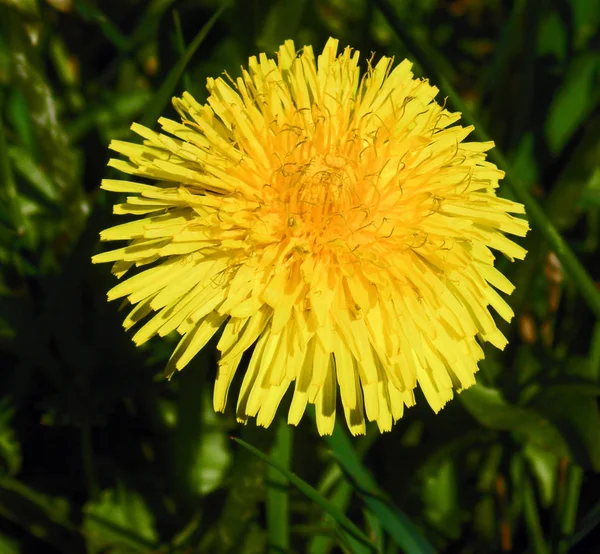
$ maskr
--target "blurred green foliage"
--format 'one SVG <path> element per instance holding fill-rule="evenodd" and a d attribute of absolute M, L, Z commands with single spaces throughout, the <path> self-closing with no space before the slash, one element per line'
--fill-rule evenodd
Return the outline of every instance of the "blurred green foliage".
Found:
<path fill-rule="evenodd" d="M 448 552 L 464 554 L 488 552 L 577 553 L 600 552 L 600 329 L 590 308 L 590 296 L 560 263 L 539 232 L 546 221 L 561 233 L 589 277 L 599 280 L 600 188 L 600 0 L 272 0 L 232 1 L 229 6 L 217 0 L 0 0 L 0 372 L 0 553 L 211 553 Z M 308 416 L 296 430 L 279 423 L 268 430 L 237 426 L 233 413 L 214 414 L 211 400 L 215 366 L 213 343 L 183 373 L 166 382 L 161 375 L 173 344 L 169 338 L 135 349 L 121 328 L 121 314 L 104 300 L 113 278 L 88 260 L 98 249 L 98 231 L 112 223 L 111 198 L 97 187 L 107 170 L 109 140 L 132 138 L 128 128 L 134 120 L 152 125 L 159 114 L 175 115 L 167 100 L 185 87 L 203 101 L 206 77 L 238 73 L 248 56 L 264 50 L 270 55 L 287 37 L 319 49 L 331 34 L 367 55 L 372 51 L 414 59 L 419 75 L 428 67 L 447 83 L 496 142 L 516 174 L 545 210 L 524 243 L 530 252 L 524 263 L 501 265 L 518 287 L 510 300 L 518 316 L 504 331 L 512 340 L 504 353 L 487 350 L 476 384 L 435 417 L 421 397 L 391 433 L 381 436 L 375 428 L 352 442 L 341 427 L 328 440 L 319 439 Z M 270 456 L 271 466 L 242 445 L 228 440 L 231 433 Z M 380 6 L 391 6 L 395 21 L 381 11 Z"/>

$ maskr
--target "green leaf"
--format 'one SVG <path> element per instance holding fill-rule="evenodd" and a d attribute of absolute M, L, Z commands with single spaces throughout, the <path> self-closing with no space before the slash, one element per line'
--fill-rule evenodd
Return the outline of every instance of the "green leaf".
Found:
<path fill-rule="evenodd" d="M 596 168 L 584 189 L 580 198 L 579 203 L 580 207 L 587 209 L 595 207 L 600 207 L 600 168 Z"/>
<path fill-rule="evenodd" d="M 569 4 L 572 14 L 573 42 L 576 49 L 582 49 L 586 47 L 590 39 L 598 32 L 598 28 L 600 24 L 600 0 L 570 0 Z"/>
<path fill-rule="evenodd" d="M 332 450 L 332 454 L 346 475 L 351 480 L 356 490 L 362 495 L 366 505 L 379 519 L 382 526 L 400 548 L 415 554 L 429 554 L 434 552 L 433 548 L 417 529 L 407 516 L 391 503 L 379 488 L 374 478 L 362 462 L 354 449 L 348 435 L 336 424 L 333 434 L 324 438 Z"/>
<path fill-rule="evenodd" d="M 588 357 L 589 369 L 586 376 L 590 378 L 593 382 L 598 383 L 600 382 L 600 320 L 596 320 L 592 332 Z"/>
<path fill-rule="evenodd" d="M 564 438 L 555 426 L 541 415 L 530 409 L 509 404 L 503 397 L 499 390 L 486 387 L 479 383 L 462 392 L 459 396 L 462 403 L 472 416 L 483 426 L 498 430 L 513 432 L 517 438 L 526 444 L 532 444 L 563 457 L 570 457 L 569 448 Z"/>
<path fill-rule="evenodd" d="M 240 439 L 232 437 L 233 440 L 276 469 L 292 484 L 302 493 L 327 513 L 333 517 L 337 523 L 353 537 L 360 545 L 367 546 L 373 551 L 376 549 L 368 537 L 334 505 L 320 494 L 317 490 L 287 469 L 283 468 L 263 453 L 251 445 Z"/>
<path fill-rule="evenodd" d="M 562 432 L 563 436 L 569 444 L 570 450 L 578 463 L 586 467 L 590 466 L 596 471 L 600 471 L 600 412 L 597 399 L 598 387 L 593 385 L 586 387 L 579 385 L 553 385 L 542 388 L 532 402 L 538 410 L 551 420 Z"/>
<path fill-rule="evenodd" d="M 496 499 L 491 495 L 486 495 L 480 497 L 473 509 L 473 531 L 487 544 L 492 544 L 497 541 L 498 527 L 498 516 L 496 503 Z"/>
<path fill-rule="evenodd" d="M 259 505 L 265 498 L 265 467 L 264 462 L 246 449 L 236 452 L 228 481 L 228 490 L 224 505 L 217 521 L 203 536 L 199 548 L 199 552 L 208 552 L 216 554 L 234 554 L 238 552 L 243 544 L 248 533 L 253 527 L 259 515 Z M 247 440 L 260 445 L 261 449 L 266 450 L 272 447 L 272 437 L 270 433 L 252 426 L 244 426 L 241 431 L 242 436 Z"/>
<path fill-rule="evenodd" d="M 264 554 L 267 550 L 267 543 L 264 532 L 258 523 L 253 523 L 245 534 L 244 539 L 239 551 L 235 550 L 232 554 L 257 554 Z M 277 554 L 281 553 L 276 551 Z"/>
<path fill-rule="evenodd" d="M 0 551 L 3 554 L 21 554 L 22 550 L 18 542 L 18 541 L 3 535 L 0 535 Z"/>
<path fill-rule="evenodd" d="M 523 450 L 524 458 L 528 461 L 531 472 L 536 479 L 542 504 L 545 508 L 549 508 L 554 501 L 557 479 L 557 475 L 559 459 L 556 455 L 531 444 L 527 444 Z"/>
<path fill-rule="evenodd" d="M 581 198 L 588 186 L 593 186 L 594 174 L 598 167 L 598 160 L 600 156 L 600 113 L 591 117 L 584 125 L 582 134 L 577 143 L 577 149 L 571 153 L 557 178 L 544 203 L 546 213 L 558 230 L 566 230 L 572 228 L 579 220 L 581 212 L 578 208 L 581 204 Z"/>
<path fill-rule="evenodd" d="M 205 24 L 200 30 L 189 45 L 183 55 L 169 73 L 158 90 L 150 101 L 146 107 L 144 116 L 141 121 L 141 124 L 147 127 L 152 127 L 159 118 L 173 94 L 188 64 L 212 28 L 224 12 L 229 6 L 229 2 L 224 2 L 218 10 Z"/>
<path fill-rule="evenodd" d="M 423 514 L 431 524 L 447 538 L 459 539 L 462 522 L 469 517 L 459 508 L 458 487 L 458 481 L 456 473 L 456 461 L 451 458 L 445 458 L 437 467 L 435 471 L 424 476 L 423 491 L 422 496 L 424 505 Z"/>
<path fill-rule="evenodd" d="M 534 138 L 532 133 L 528 131 L 522 138 L 518 145 L 512 158 L 512 167 L 522 178 L 525 183 L 537 183 L 539 178 L 539 167 L 534 148 Z"/>
<path fill-rule="evenodd" d="M 565 60 L 567 53 L 568 42 L 567 41 L 567 29 L 563 17 L 559 14 L 558 10 L 550 10 L 542 14 L 537 35 L 537 41 L 536 52 L 538 57 L 553 56 L 561 62 Z"/>
<path fill-rule="evenodd" d="M 83 529 L 88 539 L 88 544 L 95 549 L 105 549 L 117 546 L 129 548 L 133 552 L 140 552 L 144 553 L 157 548 L 158 534 L 155 527 L 153 515 L 143 499 L 138 493 L 126 489 L 124 485 L 119 484 L 116 489 L 107 490 L 103 492 L 99 500 L 88 502 L 84 507 L 84 514 Z"/>
<path fill-rule="evenodd" d="M 35 49 L 25 27 L 16 14 L 8 13 L 9 17 L 0 18 L 0 24 L 6 33 L 13 58 L 19 60 L 14 72 L 14 83 L 20 90 L 25 98 L 37 145 L 35 150 L 40 152 L 39 157 L 35 156 L 37 163 L 44 166 L 46 173 L 52 181 L 56 195 L 60 197 L 60 204 L 64 211 L 70 213 L 69 229 L 72 234 L 77 231 L 87 214 L 82 185 L 79 175 L 80 168 L 76 149 L 71 146 L 59 117 L 60 109 L 58 100 L 48 81 L 39 51 Z"/>
<path fill-rule="evenodd" d="M 15 9 L 22 15 L 28 18 L 35 19 L 39 18 L 39 12 L 38 5 L 36 0 L 0 0 L 0 4 L 3 4 L 7 6 Z"/>
<path fill-rule="evenodd" d="M 7 107 L 6 111 L 7 123 L 17 135 L 16 139 L 23 147 L 29 151 L 31 156 L 40 159 L 40 153 L 38 144 L 30 111 L 24 94 L 18 88 L 13 87 L 7 98 Z"/>
<path fill-rule="evenodd" d="M 229 468 L 231 457 L 227 428 L 223 424 L 223 420 L 213 411 L 211 391 L 207 384 L 204 370 L 209 364 L 211 358 L 204 351 L 196 358 L 197 370 L 186 372 L 179 376 L 178 383 L 179 391 L 177 401 L 177 425 L 175 429 L 175 446 L 177 487 L 182 499 L 186 498 L 193 504 L 199 497 L 210 493 L 220 486 Z"/>
<path fill-rule="evenodd" d="M 600 102 L 600 54 L 592 52 L 585 52 L 574 59 L 570 65 L 566 75 L 559 88 L 550 107 L 545 127 L 547 140 L 550 151 L 554 154 L 559 153 Z"/>
<path fill-rule="evenodd" d="M 201 393 L 202 418 L 200 431 L 197 441 L 197 453 L 192 471 L 192 486 L 202 495 L 206 495 L 220 487 L 228 471 L 231 459 L 227 430 L 223 425 L 223 420 L 214 411 L 212 405 L 212 395 L 210 390 L 205 386 Z"/>
<path fill-rule="evenodd" d="M 495 442 L 486 452 L 480 464 L 477 486 L 478 490 L 488 493 L 493 490 L 496 482 L 503 456 L 503 448 L 501 444 Z"/>

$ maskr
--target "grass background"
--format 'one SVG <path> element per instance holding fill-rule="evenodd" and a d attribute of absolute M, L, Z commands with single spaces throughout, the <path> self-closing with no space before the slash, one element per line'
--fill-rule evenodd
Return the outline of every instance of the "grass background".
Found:
<path fill-rule="evenodd" d="M 600 0 L 246 0 L 225 5 L 217 0 L 0 0 L 0 554 L 89 553 L 326 553 L 331 552 L 600 553 L 600 353 L 598 244 L 600 225 Z M 518 287 L 509 300 L 518 316 L 504 329 L 511 342 L 503 353 L 487 348 L 476 386 L 462 394 L 435 417 L 421 396 L 391 433 L 382 435 L 372 426 L 365 437 L 350 440 L 341 424 L 331 439 L 318 438 L 309 414 L 296 430 L 276 423 L 268 430 L 237 426 L 232 413 L 214 415 L 211 396 L 215 372 L 213 343 L 170 383 L 161 376 L 175 339 L 156 340 L 137 350 L 121 328 L 122 314 L 104 298 L 114 281 L 105 266 L 91 266 L 90 255 L 99 251 L 98 231 L 116 222 L 110 211 L 115 197 L 99 190 L 100 179 L 107 176 L 108 141 L 133 138 L 128 126 L 135 120 L 152 126 L 160 114 L 175 116 L 168 99 L 186 89 L 204 101 L 206 76 L 237 75 L 250 54 L 273 51 L 288 37 L 319 50 L 330 35 L 362 51 L 363 60 L 373 52 L 414 60 L 417 74 L 430 77 L 445 99 L 497 142 L 494 160 L 508 172 L 500 193 L 526 203 L 533 230 L 523 242 L 530 252 L 524 263 L 498 263 Z M 247 444 L 270 456 L 270 467 Z"/>

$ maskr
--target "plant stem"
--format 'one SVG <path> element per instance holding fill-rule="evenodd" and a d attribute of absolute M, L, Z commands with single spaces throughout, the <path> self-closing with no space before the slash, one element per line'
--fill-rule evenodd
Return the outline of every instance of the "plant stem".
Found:
<path fill-rule="evenodd" d="M 269 465 L 267 469 L 267 487 L 266 510 L 267 528 L 269 540 L 269 552 L 273 554 L 287 552 L 289 548 L 289 481 L 276 469 Z M 293 435 L 292 429 L 283 418 L 279 418 L 274 445 L 271 451 L 271 459 L 287 470 L 289 470 L 292 451 Z"/>
<path fill-rule="evenodd" d="M 570 549 L 569 541 L 574 532 L 581 488 L 583 477 L 583 470 L 572 462 L 567 469 L 564 500 L 560 516 L 560 527 L 561 537 L 557 545 L 556 554 L 566 554 Z"/>

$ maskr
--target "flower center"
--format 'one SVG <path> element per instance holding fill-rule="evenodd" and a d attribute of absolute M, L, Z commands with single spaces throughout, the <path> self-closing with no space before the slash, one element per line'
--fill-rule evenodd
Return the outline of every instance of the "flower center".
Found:
<path fill-rule="evenodd" d="M 304 223 L 324 228 L 328 226 L 336 215 L 340 216 L 351 207 L 353 192 L 353 178 L 347 161 L 341 156 L 327 154 L 316 156 L 304 165 L 299 167 L 297 174 L 292 177 L 289 188 L 285 192 L 285 201 L 292 217 L 300 218 Z"/>
<path fill-rule="evenodd" d="M 265 206 L 268 211 L 277 211 L 279 216 L 277 226 L 271 230 L 283 237 L 296 237 L 306 241 L 306 246 L 312 250 L 319 250 L 327 246 L 344 244 L 348 247 L 351 236 L 368 215 L 360 195 L 360 180 L 354 164 L 345 156 L 336 152 L 315 155 L 306 161 L 289 161 L 273 173 L 272 180 L 273 201 Z"/>

